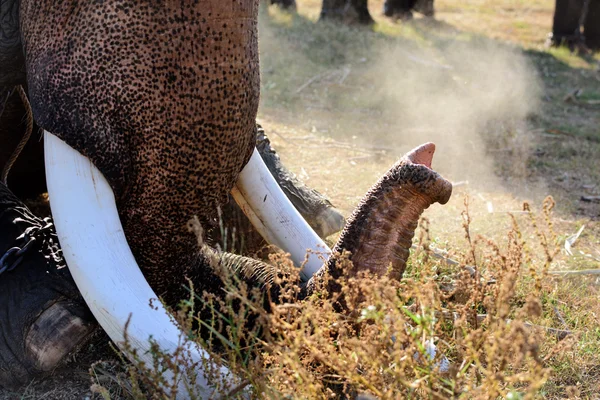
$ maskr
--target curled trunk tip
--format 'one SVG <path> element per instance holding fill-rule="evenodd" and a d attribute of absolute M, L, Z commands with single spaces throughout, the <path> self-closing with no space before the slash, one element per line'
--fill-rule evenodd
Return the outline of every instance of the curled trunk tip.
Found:
<path fill-rule="evenodd" d="M 411 163 L 423 165 L 431 169 L 432 161 L 434 153 L 436 148 L 434 143 L 430 142 L 424 144 L 417 147 L 406 154 L 406 157 Z"/>
<path fill-rule="evenodd" d="M 414 234 L 420 216 L 425 209 L 435 202 L 445 204 L 450 198 L 452 191 L 452 184 L 430 168 L 435 148 L 434 143 L 426 143 L 414 149 L 401 158 L 369 191 L 362 200 L 350 218 L 335 247 L 326 267 L 317 274 L 316 279 L 328 271 L 334 279 L 331 290 L 338 291 L 335 280 L 344 274 L 355 275 L 358 271 L 367 270 L 380 275 L 385 274 L 391 263 L 392 271 L 391 276 L 400 280 L 403 274 Z M 351 252 L 352 270 L 343 270 L 344 266 L 338 265 L 338 256 L 345 251 Z M 308 284 L 308 293 L 314 285 L 314 280 Z"/>
<path fill-rule="evenodd" d="M 428 142 L 417 147 L 406 154 L 395 166 L 398 176 L 404 176 L 400 179 L 406 179 L 405 173 L 400 172 L 404 169 L 408 168 L 410 176 L 408 179 L 418 189 L 417 191 L 424 196 L 430 198 L 432 204 L 436 202 L 441 204 L 445 204 L 449 201 L 452 191 L 452 184 L 432 169 L 432 161 L 436 147 L 434 143 Z"/>

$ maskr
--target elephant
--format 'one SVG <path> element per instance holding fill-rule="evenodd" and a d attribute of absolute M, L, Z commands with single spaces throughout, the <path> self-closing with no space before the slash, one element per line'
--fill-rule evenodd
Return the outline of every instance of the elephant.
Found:
<path fill-rule="evenodd" d="M 375 23 L 368 9 L 368 0 L 323 0 L 320 16 L 321 20 L 329 19 L 334 20 L 340 20 L 347 23 L 355 23 L 365 25 L 369 25 Z"/>
<path fill-rule="evenodd" d="M 432 17 L 434 14 L 433 0 L 387 0 L 384 4 L 384 15 L 389 17 L 406 20 L 412 18 L 412 11 L 417 11 L 427 17 Z"/>
<path fill-rule="evenodd" d="M 553 19 L 553 27 L 548 39 L 548 45 L 555 46 L 559 46 L 565 44 L 572 49 L 583 46 L 594 50 L 600 49 L 600 4 L 596 1 L 572 0 L 556 0 L 555 9 Z M 583 35 L 580 29 L 583 24 Z"/>
<path fill-rule="evenodd" d="M 341 20 L 348 23 L 355 23 L 367 25 L 373 24 L 374 21 L 368 9 L 368 0 L 323 0 L 320 19 L 334 19 Z M 416 11 L 428 17 L 432 17 L 434 13 L 433 0 L 386 0 L 384 4 L 383 12 L 385 16 L 397 19 L 407 20 L 412 18 L 412 11 Z M 282 8 L 288 10 L 295 11 L 297 7 L 295 0 L 270 0 L 270 4 L 277 4 Z"/>
<path fill-rule="evenodd" d="M 260 273 L 273 268 L 256 260 L 199 246 L 196 235 L 187 228 L 194 215 L 202 225 L 208 226 L 235 187 L 244 210 L 261 224 L 265 238 L 279 232 L 263 214 L 280 210 L 259 208 L 274 200 L 255 187 L 271 174 L 257 176 L 261 157 L 254 154 L 260 82 L 257 25 L 258 0 L 167 0 L 162 2 L 125 0 L 55 2 L 48 0 L 0 0 L 0 93 L 6 93 L 5 88 L 25 84 L 35 123 L 44 130 L 46 173 L 55 226 L 35 218 L 2 186 L 2 218 L 14 228 L 6 235 L 40 235 L 41 248 L 30 261 L 38 268 L 9 267 L 0 274 L 0 285 L 12 289 L 1 297 L 0 385 L 9 386 L 50 370 L 89 336 L 90 318 L 73 287 L 59 288 L 67 280 L 54 235 L 59 239 L 68 268 L 96 319 L 107 332 L 123 331 L 126 321 L 109 318 L 130 314 L 134 325 L 140 315 L 154 315 L 147 299 L 134 305 L 120 294 L 148 285 L 171 306 L 188 295 L 184 285 L 187 277 L 198 291 L 222 295 L 222 283 L 214 268 L 215 263 L 232 270 L 249 269 L 241 276 L 252 284 L 265 283 Z M 453 186 L 430 168 L 435 146 L 430 142 L 405 155 L 368 192 L 347 223 L 327 262 L 303 276 L 301 297 L 313 294 L 327 274 L 331 293 L 339 289 L 334 278 L 366 269 L 383 275 L 391 262 L 393 277 L 401 278 L 419 215 L 433 202 L 447 203 Z M 118 264 L 126 258 L 110 257 L 126 248 L 138 271 L 123 279 L 113 273 L 130 267 Z M 33 295 L 26 289 L 31 281 L 48 288 L 47 299 Z M 338 256 L 349 251 L 353 269 L 344 270 Z M 291 259 L 311 247 L 303 242 L 296 246 Z M 32 298 L 31 307 L 22 311 L 19 299 Z M 111 287 L 86 278 L 90 272 Z M 104 238 L 112 245 L 107 248 L 95 248 Z M 153 328 L 154 322 L 142 320 L 138 325 Z M 286 217 L 278 214 L 274 224 L 285 223 Z M 95 233 L 114 223 L 103 237 Z M 293 244 L 296 237 L 288 235 L 282 243 Z M 278 290 L 274 283 L 264 290 Z M 43 346 L 51 336 L 51 347 Z M 259 196 L 250 198 L 255 188 Z M 101 301 L 112 301 L 110 308 Z"/>
<path fill-rule="evenodd" d="M 79 294 L 67 269 L 61 267 L 65 263 L 60 255 L 55 232 L 50 228 L 50 242 L 36 247 L 34 252 L 26 253 L 15 274 L 26 273 L 27 279 L 16 278 L 0 280 L 0 291 L 10 297 L 19 297 L 20 313 L 17 317 L 26 319 L 32 315 L 36 315 L 36 327 L 49 325 L 46 321 L 56 320 L 53 330 L 67 331 L 80 340 L 73 343 L 60 341 L 58 337 L 48 337 L 48 329 L 38 332 L 34 329 L 25 337 L 11 333 L 3 335 L 12 349 L 26 346 L 24 341 L 32 341 L 39 354 L 45 353 L 49 347 L 62 347 L 65 353 L 71 351 L 71 346 L 79 347 L 98 325 Z M 22 244 L 14 238 L 21 237 L 26 231 L 49 225 L 44 220 L 33 215 L 17 197 L 29 199 L 46 191 L 43 157 L 43 140 L 30 140 L 9 174 L 10 189 L 0 182 L 0 224 L 4 236 L 0 238 L 0 242 L 9 249 Z M 323 195 L 299 181 L 283 164 L 262 127 L 257 124 L 257 148 L 266 165 L 288 197 L 319 236 L 324 238 L 340 230 L 345 222 L 343 216 Z M 219 246 L 223 241 L 220 225 L 228 227 L 230 244 L 243 235 L 244 251 L 251 254 L 264 247 L 264 240 L 247 219 L 233 199 L 222 207 L 221 221 L 215 221 L 208 226 L 206 236 L 213 240 L 206 240 Z M 0 166 L 5 165 L 22 134 L 20 123 L 26 113 L 17 93 L 6 97 L 11 100 L 0 104 L 6 111 L 0 115 L 0 141 L 3 145 L 0 154 Z M 4 374 L 0 368 L 0 382 L 27 383 L 28 371 L 44 372 L 55 365 L 56 359 L 39 362 L 40 357 L 36 356 L 19 363 L 9 358 L 5 364 L 11 364 L 10 372 Z M 74 320 L 64 317 L 65 307 L 72 311 L 79 317 Z M 24 290 L 22 286 L 13 286 L 15 279 L 23 281 L 28 290 Z M 9 319 L 8 309 L 4 309 L 5 315 L 0 315 L 0 321 Z M 40 215 L 48 211 L 43 207 L 35 214 Z M 50 273 L 40 274 L 43 267 Z"/>

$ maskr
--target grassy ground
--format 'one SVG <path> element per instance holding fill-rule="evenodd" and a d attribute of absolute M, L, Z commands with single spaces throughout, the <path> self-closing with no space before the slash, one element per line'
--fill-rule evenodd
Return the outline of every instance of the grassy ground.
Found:
<path fill-rule="evenodd" d="M 401 154 L 422 142 L 433 141 L 438 145 L 433 167 L 458 184 L 448 206 L 436 205 L 426 212 L 434 244 L 461 260 L 469 260 L 470 249 L 463 230 L 464 200 L 468 197 L 472 235 L 493 239 L 503 251 L 509 246 L 512 222 L 507 212 L 512 212 L 522 231 L 527 259 L 523 265 L 544 265 L 545 253 L 536 230 L 523 210 L 523 202 L 527 201 L 539 213 L 543 198 L 552 194 L 557 204 L 553 219 L 556 239 L 544 230 L 551 243 L 562 247 L 566 238 L 585 226 L 570 255 L 561 249 L 548 267 L 552 270 L 597 269 L 600 262 L 600 203 L 592 197 L 600 195 L 600 56 L 578 56 L 565 49 L 545 49 L 544 40 L 551 27 L 553 0 L 435 0 L 436 20 L 417 17 L 411 22 L 397 23 L 381 17 L 382 1 L 370 1 L 371 12 L 377 22 L 372 28 L 357 28 L 316 22 L 320 9 L 320 0 L 298 0 L 298 14 L 288 14 L 274 7 L 261 9 L 262 102 L 258 116 L 286 165 L 310 185 L 328 195 L 336 206 L 348 215 L 365 192 Z M 544 274 L 539 295 L 542 311 L 535 319 L 536 324 L 575 332 L 564 342 L 540 333 L 539 356 L 548 372 L 536 396 L 548 398 L 597 398 L 600 393 L 600 311 L 597 275 L 556 276 Z M 62 398 L 51 389 L 30 387 L 24 393 L 0 394 L 0 398 Z M 526 304 L 532 278 L 524 277 L 519 283 L 510 304 Z M 441 282 L 456 271 L 434 264 L 436 280 Z M 489 261 L 484 250 L 471 260 L 485 266 Z M 418 257 L 409 271 L 408 278 L 419 278 Z M 446 352 L 452 361 L 458 353 L 450 348 Z M 74 397 L 96 396 L 83 390 Z M 75 365 L 73 369 L 86 371 L 88 365 Z"/>

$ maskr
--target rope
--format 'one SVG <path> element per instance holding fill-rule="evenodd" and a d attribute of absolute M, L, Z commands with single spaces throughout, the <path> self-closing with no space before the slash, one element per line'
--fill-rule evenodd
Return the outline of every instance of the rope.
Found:
<path fill-rule="evenodd" d="M 4 184 L 8 186 L 7 183 L 7 179 L 10 171 L 12 167 L 30 138 L 33 128 L 33 117 L 30 103 L 24 90 L 22 86 L 18 86 L 17 91 L 26 109 L 26 114 L 27 124 L 25 133 L 21 140 L 11 155 L 9 159 L 6 163 L 2 172 L 1 179 Z"/>

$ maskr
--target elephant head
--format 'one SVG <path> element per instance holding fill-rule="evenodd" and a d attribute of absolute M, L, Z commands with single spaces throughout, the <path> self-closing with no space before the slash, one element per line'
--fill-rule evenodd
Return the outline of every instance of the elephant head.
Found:
<path fill-rule="evenodd" d="M 99 1 L 1 0 L 0 11 L 19 23 L 18 37 L 24 58 L 13 58 L 14 71 L 26 71 L 29 98 L 37 124 L 46 131 L 47 160 L 53 167 L 49 173 L 49 189 L 59 237 L 70 268 L 74 268 L 80 253 L 67 233 L 69 225 L 81 225 L 83 231 L 114 223 L 108 231 L 124 237 L 114 248 L 123 249 L 124 258 L 134 259 L 155 292 L 172 305 L 184 296 L 184 277 L 191 279 L 197 291 L 220 292 L 220 283 L 208 260 L 215 254 L 203 254 L 186 223 L 195 215 L 203 223 L 214 216 L 219 205 L 224 203 L 241 175 L 257 176 L 256 158 L 242 171 L 253 155 L 260 80 L 257 40 L 258 0 Z M 382 273 L 391 261 L 400 277 L 419 214 L 433 202 L 447 202 L 452 186 L 430 169 L 434 146 L 429 143 L 406 156 L 385 175 L 366 197 L 345 230 L 329 262 L 307 285 L 309 293 L 323 272 L 340 275 L 335 255 L 345 249 L 353 252 L 356 268 L 366 268 Z M 307 248 L 315 246 L 315 234 L 288 235 L 278 241 L 279 223 L 287 218 L 284 211 L 273 225 L 267 216 L 271 211 L 292 210 L 275 204 L 267 211 L 259 203 L 270 204 L 271 198 L 247 180 L 238 184 L 238 197 L 250 216 L 258 222 L 264 235 L 285 247 L 298 238 L 306 236 L 308 241 L 297 243 L 291 257 L 301 261 Z M 97 281 L 84 295 L 89 304 L 98 300 L 93 296 L 117 297 Z M 119 213 L 87 219 L 88 226 L 80 221 L 114 203 Z M 120 277 L 107 276 L 109 282 L 145 279 L 140 274 L 134 273 Z M 57 221 L 59 214 L 71 213 L 82 218 L 72 223 Z M 20 83 L 15 77 L 0 77 L 0 87 Z M 70 179 L 87 179 L 84 187 L 62 185 Z M 102 274 L 120 266 L 95 263 Z M 85 201 L 74 200 L 81 191 L 89 194 Z M 141 285 L 127 283 L 120 288 L 136 290 Z M 320 267 L 320 263 L 305 274 L 307 279 Z M 308 224 L 298 228 L 292 225 L 292 230 L 306 232 Z M 92 204 L 99 205 L 93 212 L 84 208 Z M 225 264 L 232 256 L 218 255 Z M 100 305 L 101 312 L 117 313 Z M 77 166 L 60 170 L 59 164 Z M 106 264 L 114 263 L 117 258 L 108 258 Z M 110 191 L 104 189 L 104 178 Z"/>
<path fill-rule="evenodd" d="M 259 93 L 259 71 L 257 41 L 257 1 L 177 1 L 155 2 L 124 1 L 55 3 L 21 0 L 21 27 L 31 105 L 38 125 L 57 136 L 92 161 L 107 179 L 114 193 L 124 230 L 136 258 L 149 282 L 157 292 L 173 302 L 183 292 L 170 290 L 166 276 L 187 276 L 197 283 L 210 280 L 197 265 L 194 236 L 186 230 L 186 223 L 194 214 L 205 220 L 225 201 L 255 144 L 255 123 Z"/>

